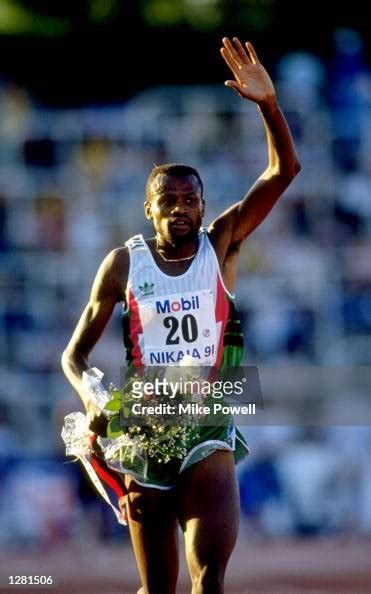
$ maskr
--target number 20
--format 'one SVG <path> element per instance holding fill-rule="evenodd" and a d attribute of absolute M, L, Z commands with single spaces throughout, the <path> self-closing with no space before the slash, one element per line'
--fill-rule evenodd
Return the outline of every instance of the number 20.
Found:
<path fill-rule="evenodd" d="M 181 332 L 183 337 L 185 341 L 190 343 L 195 341 L 198 337 L 198 331 L 196 318 L 191 314 L 187 314 L 182 317 L 181 323 Z M 179 344 L 180 336 L 174 336 L 178 330 L 179 326 L 179 322 L 177 318 L 173 316 L 167 316 L 163 321 L 164 327 L 170 330 L 167 336 L 166 341 L 166 345 L 172 345 Z"/>

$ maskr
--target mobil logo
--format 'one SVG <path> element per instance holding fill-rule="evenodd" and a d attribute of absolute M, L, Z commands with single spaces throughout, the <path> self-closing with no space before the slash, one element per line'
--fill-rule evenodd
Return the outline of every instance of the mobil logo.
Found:
<path fill-rule="evenodd" d="M 192 310 L 199 309 L 199 297 L 196 295 L 188 297 L 187 299 L 183 297 L 171 300 L 172 299 L 156 300 L 156 310 L 158 314 L 165 313 L 175 313 L 181 311 L 187 311 Z"/>

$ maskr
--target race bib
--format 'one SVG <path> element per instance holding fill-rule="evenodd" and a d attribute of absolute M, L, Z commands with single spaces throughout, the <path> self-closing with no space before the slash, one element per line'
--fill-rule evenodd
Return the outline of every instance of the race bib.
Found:
<path fill-rule="evenodd" d="M 143 363 L 148 366 L 161 365 L 179 365 L 185 356 L 192 357 L 195 365 L 211 365 L 215 362 L 217 350 L 217 329 L 215 317 L 215 307 L 212 291 L 206 290 L 169 295 L 164 297 L 152 297 L 147 300 L 139 302 L 139 311 L 143 332 L 142 350 L 143 354 Z"/>

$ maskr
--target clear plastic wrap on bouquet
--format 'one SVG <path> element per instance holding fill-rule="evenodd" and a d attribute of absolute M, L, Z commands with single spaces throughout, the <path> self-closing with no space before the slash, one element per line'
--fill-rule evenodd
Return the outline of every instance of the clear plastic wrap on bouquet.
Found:
<path fill-rule="evenodd" d="M 110 415 L 109 411 L 105 410 L 105 406 L 112 398 L 111 392 L 105 389 L 102 383 L 102 379 L 105 374 L 97 368 L 93 367 L 83 372 L 82 377 L 82 387 L 83 391 L 100 411 L 108 418 Z"/>
<path fill-rule="evenodd" d="M 123 467 L 135 468 L 136 472 L 143 478 L 147 478 L 148 464 L 148 459 L 147 454 L 144 450 L 142 441 L 144 436 L 131 436 L 126 433 L 115 438 L 106 438 L 98 437 L 97 441 L 102 451 L 107 464 L 112 468 L 122 472 Z"/>
<path fill-rule="evenodd" d="M 66 447 L 66 455 L 70 455 L 79 458 L 89 457 L 92 449 L 91 441 L 92 431 L 90 431 L 86 415 L 81 412 L 73 412 L 64 417 L 64 425 L 62 429 L 61 435 Z"/>
<path fill-rule="evenodd" d="M 61 434 L 66 447 L 66 455 L 74 456 L 80 460 L 85 468 L 92 482 L 99 493 L 105 500 L 112 509 L 117 519 L 120 524 L 126 525 L 126 522 L 121 512 L 112 504 L 111 500 L 102 483 L 92 463 L 94 456 L 92 444 L 92 437 L 95 434 L 89 429 L 87 416 L 80 412 L 73 412 L 64 417 L 64 425 Z"/>

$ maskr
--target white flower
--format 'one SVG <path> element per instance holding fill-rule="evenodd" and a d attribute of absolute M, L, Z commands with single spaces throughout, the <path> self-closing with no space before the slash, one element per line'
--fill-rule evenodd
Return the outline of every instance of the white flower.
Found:
<path fill-rule="evenodd" d="M 179 367 L 185 367 L 190 368 L 189 370 L 188 379 L 195 379 L 201 377 L 202 373 L 202 369 L 199 364 L 198 360 L 189 355 L 185 355 L 181 361 L 179 365 L 181 366 Z"/>
<path fill-rule="evenodd" d="M 197 360 L 193 358 L 193 357 L 189 355 L 185 355 L 179 364 L 179 366 L 184 367 L 197 367 L 198 365 Z"/>

